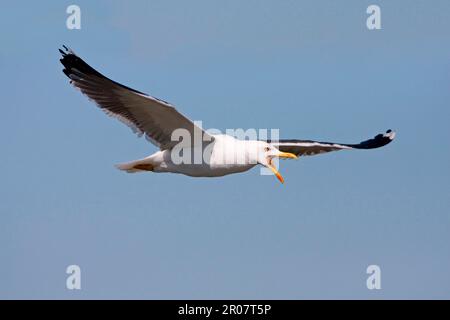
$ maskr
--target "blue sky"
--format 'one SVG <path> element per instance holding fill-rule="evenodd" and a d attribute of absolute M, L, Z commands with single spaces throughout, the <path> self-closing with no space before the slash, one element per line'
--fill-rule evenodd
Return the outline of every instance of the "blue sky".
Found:
<path fill-rule="evenodd" d="M 76 1 L 82 12 L 82 30 L 68 30 L 65 26 L 69 1 L 40 3 L 19 1 L 1 3 L 0 22 L 0 85 L 2 89 L 0 215 L 0 298 L 147 298 L 151 299 L 216 298 L 292 299 L 315 298 L 450 298 L 450 151 L 449 144 L 450 58 L 450 2 L 443 1 L 345 1 L 215 1 Z M 357 142 L 390 128 L 397 130 L 397 138 L 390 146 L 374 151 L 340 152 L 281 163 L 286 184 L 281 186 L 273 176 L 259 176 L 259 170 L 214 179 L 165 174 L 128 175 L 113 168 L 114 164 L 151 154 L 157 149 L 142 139 L 137 139 L 126 126 L 107 117 L 70 85 L 62 73 L 57 48 L 66 43 L 101 72 L 127 85 L 169 101 L 193 120 L 202 120 L 205 128 L 280 128 L 280 137 Z M 74 263 L 82 269 L 82 290 L 67 291 L 65 268 Z M 370 31 L 366 28 L 366 7 L 372 3 L 381 6 L 382 30 Z M 381 266 L 382 290 L 366 289 L 366 268 L 373 263 Z"/>

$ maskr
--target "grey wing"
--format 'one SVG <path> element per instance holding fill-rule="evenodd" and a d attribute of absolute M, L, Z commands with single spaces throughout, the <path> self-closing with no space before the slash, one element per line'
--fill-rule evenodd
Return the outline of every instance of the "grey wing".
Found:
<path fill-rule="evenodd" d="M 184 129 L 188 131 L 192 137 L 202 134 L 206 141 L 213 141 L 213 137 L 194 124 L 193 122 L 180 113 L 169 103 L 120 84 L 104 76 L 91 67 L 79 57 L 71 50 L 64 47 L 65 51 L 59 50 L 62 55 L 61 62 L 64 66 L 63 72 L 69 77 L 71 83 L 90 99 L 94 101 L 105 113 L 118 119 L 130 127 L 136 133 L 140 136 L 144 135 L 148 140 L 162 149 L 170 149 L 179 142 L 177 141 L 172 141 L 172 133 L 177 129 Z"/>
<path fill-rule="evenodd" d="M 390 143 L 395 137 L 395 132 L 391 130 L 387 130 L 385 134 L 379 134 L 373 138 L 359 143 L 360 144 L 347 144 L 327 142 L 323 142 L 308 140 L 289 140 L 267 141 L 283 152 L 289 152 L 297 155 L 298 156 L 310 156 L 329 152 L 333 151 L 353 149 L 372 149 L 384 146 Z"/>

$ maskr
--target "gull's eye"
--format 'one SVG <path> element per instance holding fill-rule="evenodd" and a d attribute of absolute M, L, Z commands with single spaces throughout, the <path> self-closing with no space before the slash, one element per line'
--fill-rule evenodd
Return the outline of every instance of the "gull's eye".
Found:
<path fill-rule="evenodd" d="M 270 151 L 270 148 L 269 147 L 265 147 L 264 150 L 266 152 Z"/>

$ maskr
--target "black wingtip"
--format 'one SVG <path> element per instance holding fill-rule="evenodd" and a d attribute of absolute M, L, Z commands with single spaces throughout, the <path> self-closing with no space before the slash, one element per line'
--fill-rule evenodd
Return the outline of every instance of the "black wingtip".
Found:
<path fill-rule="evenodd" d="M 364 141 L 357 145 L 353 145 L 352 147 L 358 149 L 372 149 L 381 147 L 386 145 L 393 141 L 396 135 L 396 132 L 390 129 L 383 134 L 379 134 L 372 139 L 371 139 Z"/>
<path fill-rule="evenodd" d="M 390 140 L 391 141 L 395 139 L 396 133 L 396 132 L 390 129 L 388 130 L 387 130 L 385 134 L 382 135 L 382 137 L 386 139 L 386 138 Z"/>
<path fill-rule="evenodd" d="M 61 63 L 64 67 L 63 71 L 67 76 L 67 77 L 71 78 L 71 74 L 73 73 L 73 69 L 75 69 L 79 72 L 89 75 L 94 75 L 100 77 L 104 77 L 75 54 L 73 50 L 63 44 L 63 49 L 58 49 L 62 56 L 60 60 Z"/>
<path fill-rule="evenodd" d="M 58 49 L 62 56 L 63 57 L 59 60 L 64 67 L 63 72 L 69 79 L 73 80 L 74 73 L 76 77 L 80 77 L 93 76 L 110 81 L 115 84 L 123 88 L 134 92 L 139 94 L 146 95 L 145 93 L 136 90 L 123 85 L 112 80 L 106 77 L 97 71 L 89 65 L 81 58 L 71 49 L 64 45 L 62 46 L 65 51 Z M 166 101 L 160 100 L 165 103 L 168 104 Z"/>
<path fill-rule="evenodd" d="M 71 51 L 67 46 L 63 45 L 62 44 L 62 49 L 60 48 L 58 48 L 58 50 L 61 54 L 63 57 L 71 53 Z"/>

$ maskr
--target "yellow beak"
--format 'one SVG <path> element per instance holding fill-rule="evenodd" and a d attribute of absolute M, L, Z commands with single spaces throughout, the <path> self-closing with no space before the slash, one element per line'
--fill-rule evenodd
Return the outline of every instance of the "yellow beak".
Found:
<path fill-rule="evenodd" d="M 274 174 L 282 184 L 284 183 L 284 179 L 277 169 L 273 166 L 271 165 L 267 166 L 271 169 Z"/>
<path fill-rule="evenodd" d="M 277 169 L 271 164 L 268 165 L 270 166 L 268 166 L 281 183 L 284 184 L 284 179 Z M 282 152 L 278 154 L 277 157 L 286 159 L 290 158 L 291 159 L 296 159 L 298 158 L 295 154 L 291 153 Z"/>
<path fill-rule="evenodd" d="M 281 158 L 285 158 L 296 159 L 298 158 L 298 156 L 292 153 L 282 152 L 278 154 L 277 157 Z"/>

